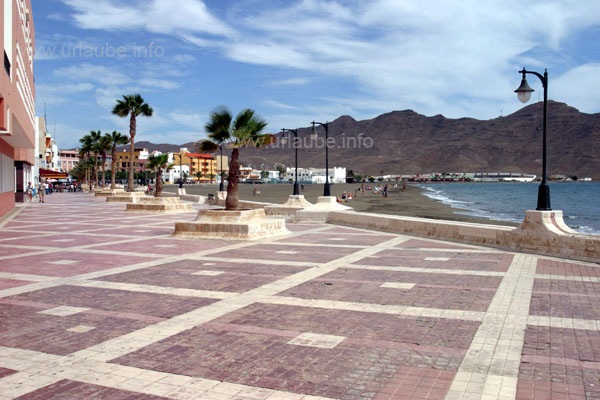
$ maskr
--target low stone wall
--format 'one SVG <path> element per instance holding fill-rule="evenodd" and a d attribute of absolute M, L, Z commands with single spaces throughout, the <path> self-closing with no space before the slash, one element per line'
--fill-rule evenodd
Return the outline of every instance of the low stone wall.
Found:
<path fill-rule="evenodd" d="M 183 195 L 179 195 L 179 198 L 182 200 L 195 203 L 204 204 L 208 204 L 207 198 L 206 196 L 185 194 Z"/>
<path fill-rule="evenodd" d="M 179 197 L 181 196 L 176 193 L 168 192 L 161 192 L 158 197 L 163 197 L 167 198 L 172 197 L 172 198 Z"/>
<path fill-rule="evenodd" d="M 585 235 L 576 233 L 567 227 L 562 220 L 562 211 L 527 211 L 525 219 L 522 225 L 518 227 L 509 227 L 438 220 L 356 212 L 329 212 L 327 222 L 334 224 L 387 232 L 412 235 L 422 237 L 498 248 L 506 250 L 546 255 L 582 261 L 600 262 L 600 235 Z"/>
<path fill-rule="evenodd" d="M 240 208 L 245 209 L 261 209 L 267 206 L 275 206 L 275 204 L 269 203 L 263 203 L 250 201 L 240 200 L 238 203 Z M 214 206 L 218 206 L 225 207 L 225 200 L 214 198 L 207 201 L 206 205 L 207 204 Z"/>

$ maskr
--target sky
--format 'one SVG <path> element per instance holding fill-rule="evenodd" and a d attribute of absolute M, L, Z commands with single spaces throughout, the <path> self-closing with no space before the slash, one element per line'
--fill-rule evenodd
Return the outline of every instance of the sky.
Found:
<path fill-rule="evenodd" d="M 522 67 L 539 72 L 549 69 L 549 98 L 566 103 L 586 113 L 600 113 L 600 0 L 591 0 L 305 0 L 32 0 L 36 40 L 35 74 L 37 114 L 42 116 L 46 113 L 50 132 L 55 135 L 60 148 L 76 148 L 79 138 L 93 130 L 128 132 L 128 120 L 110 114 L 121 95 L 139 93 L 155 109 L 152 118 L 139 118 L 136 141 L 181 144 L 205 138 L 204 126 L 212 109 L 225 104 L 234 113 L 250 107 L 268 122 L 267 132 L 276 133 L 282 128 L 307 127 L 311 121 L 331 121 L 345 114 L 361 121 L 387 112 L 410 109 L 428 116 L 441 114 L 449 118 L 471 117 L 485 120 L 514 112 L 522 107 L 513 91 L 520 85 Z M 540 81 L 534 75 L 527 78 L 534 90 L 532 103 L 544 97 Z"/>

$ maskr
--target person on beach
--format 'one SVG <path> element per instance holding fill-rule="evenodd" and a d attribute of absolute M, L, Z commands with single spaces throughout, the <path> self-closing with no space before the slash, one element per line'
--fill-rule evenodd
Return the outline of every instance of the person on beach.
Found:
<path fill-rule="evenodd" d="M 383 189 L 382 192 L 384 198 L 387 198 L 388 196 L 388 185 L 386 184 Z"/>

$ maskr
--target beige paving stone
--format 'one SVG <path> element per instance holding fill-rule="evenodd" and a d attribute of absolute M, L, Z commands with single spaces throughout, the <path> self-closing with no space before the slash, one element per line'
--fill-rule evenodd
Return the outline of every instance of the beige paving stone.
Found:
<path fill-rule="evenodd" d="M 79 325 L 72 328 L 67 329 L 67 331 L 79 333 L 83 333 L 88 332 L 96 328 L 94 326 L 80 325 Z"/>
<path fill-rule="evenodd" d="M 600 277 L 581 276 L 553 275 L 539 274 L 535 277 L 539 279 L 562 280 L 568 281 L 591 282 L 596 283 L 600 282 Z"/>
<path fill-rule="evenodd" d="M 215 271 L 203 270 L 205 271 L 200 271 L 192 273 L 191 275 L 204 276 L 217 276 L 221 275 L 225 273 L 224 271 Z"/>
<path fill-rule="evenodd" d="M 63 306 L 57 307 L 37 312 L 40 314 L 44 314 L 58 316 L 68 316 L 77 314 L 91 309 L 87 308 L 79 307 Z"/>
<path fill-rule="evenodd" d="M 73 260 L 60 260 L 56 261 L 48 262 L 48 264 L 61 265 L 68 265 L 76 263 L 78 263 L 81 261 Z"/>
<path fill-rule="evenodd" d="M 427 261 L 435 261 L 446 262 L 450 260 L 450 258 L 442 257 L 425 257 L 424 260 Z"/>
<path fill-rule="evenodd" d="M 288 342 L 288 344 L 301 346 L 331 349 L 335 347 L 343 341 L 347 337 L 306 332 L 299 335 L 293 339 Z"/>
<path fill-rule="evenodd" d="M 537 261 L 536 257 L 517 254 L 502 281 L 460 366 L 447 395 L 446 399 L 490 398 L 498 399 L 506 395 L 514 397 L 516 390 L 519 362 L 523 344 L 534 280 Z M 501 391 L 497 391 L 499 377 L 501 381 Z M 511 340 L 509 345 L 505 340 Z"/>
<path fill-rule="evenodd" d="M 390 282 L 389 282 L 387 282 L 380 285 L 380 287 L 385 288 L 401 289 L 405 290 L 409 290 L 413 288 L 414 288 L 415 284 L 413 283 Z"/>
<path fill-rule="evenodd" d="M 503 276 L 506 274 L 502 272 L 490 271 L 461 270 L 456 270 L 437 268 L 424 268 L 402 267 L 359 265 L 355 264 L 346 266 L 343 268 L 352 269 L 377 270 L 385 271 L 408 272 L 430 273 L 437 274 L 465 275 L 480 276 Z"/>
<path fill-rule="evenodd" d="M 57 278 L 53 277 L 38 275 L 27 274 L 13 273 L 0 272 L 0 279 L 9 279 L 26 281 L 39 282 L 55 281 Z"/>
<path fill-rule="evenodd" d="M 78 286 L 90 287 L 121 290 L 145 293 L 166 294 L 171 295 L 189 297 L 195 297 L 219 299 L 223 299 L 235 297 L 237 293 L 202 290 L 167 287 L 148 285 L 124 283 L 120 282 L 102 281 L 95 281 L 81 280 L 72 282 L 71 284 Z"/>

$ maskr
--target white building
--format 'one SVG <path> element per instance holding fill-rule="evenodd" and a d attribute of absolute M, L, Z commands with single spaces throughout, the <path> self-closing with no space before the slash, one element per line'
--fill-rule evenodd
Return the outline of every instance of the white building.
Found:
<path fill-rule="evenodd" d="M 325 168 L 298 168 L 298 181 L 308 183 L 322 184 L 326 182 L 326 172 Z M 346 168 L 338 167 L 329 168 L 329 183 L 346 183 Z M 295 180 L 295 168 L 286 168 L 285 179 L 286 181 Z"/>

